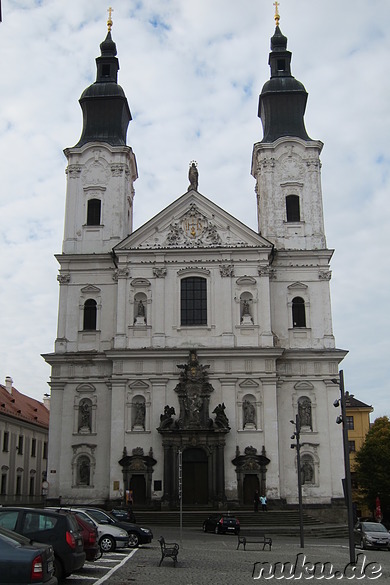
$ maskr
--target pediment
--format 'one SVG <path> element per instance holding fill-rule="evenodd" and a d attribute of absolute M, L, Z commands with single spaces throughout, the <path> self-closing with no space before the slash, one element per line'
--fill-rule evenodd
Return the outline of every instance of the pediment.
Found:
<path fill-rule="evenodd" d="M 271 243 L 195 190 L 190 190 L 129 236 L 115 247 L 115 251 L 124 250 L 192 249 L 213 248 L 236 248 L 251 247 L 269 249 L 273 248 Z"/>
<path fill-rule="evenodd" d="M 82 288 L 81 291 L 83 293 L 100 293 L 101 291 L 101 289 L 93 285 L 91 285 L 89 284 Z"/>
<path fill-rule="evenodd" d="M 291 290 L 304 290 L 308 289 L 308 286 L 301 282 L 296 282 L 288 286 L 288 289 Z"/>
<path fill-rule="evenodd" d="M 257 388 L 258 388 L 259 385 L 255 381 L 250 379 L 247 379 L 240 383 L 239 382 L 239 386 L 242 388 L 247 388 L 245 389 L 252 388 L 250 389 Z"/>
<path fill-rule="evenodd" d="M 313 384 L 307 381 L 299 381 L 301 382 L 297 382 L 294 386 L 295 390 L 300 391 L 305 391 L 314 390 L 314 388 Z"/>

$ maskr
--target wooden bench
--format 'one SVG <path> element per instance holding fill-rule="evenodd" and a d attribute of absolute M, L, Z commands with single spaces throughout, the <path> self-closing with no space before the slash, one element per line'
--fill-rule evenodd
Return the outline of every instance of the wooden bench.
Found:
<path fill-rule="evenodd" d="M 237 551 L 242 543 L 245 551 L 246 549 L 246 544 L 250 543 L 263 545 L 261 550 L 265 550 L 265 547 L 268 546 L 268 550 L 271 550 L 272 546 L 272 538 L 268 537 L 262 532 L 255 532 L 252 534 L 239 534 L 238 536 Z"/>
<path fill-rule="evenodd" d="M 160 544 L 161 548 L 161 552 L 162 556 L 159 565 L 160 567 L 162 562 L 165 557 L 169 557 L 173 559 L 174 565 L 175 567 L 177 562 L 177 557 L 179 550 L 179 545 L 176 543 L 169 543 L 165 541 L 164 537 L 161 536 L 158 540 Z"/>

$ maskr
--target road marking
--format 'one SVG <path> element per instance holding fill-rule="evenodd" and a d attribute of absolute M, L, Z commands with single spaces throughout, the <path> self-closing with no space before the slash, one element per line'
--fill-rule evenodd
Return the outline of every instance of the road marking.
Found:
<path fill-rule="evenodd" d="M 106 580 L 110 578 L 112 574 L 113 574 L 121 567 L 136 553 L 138 549 L 133 549 L 127 556 L 123 558 L 123 559 L 118 565 L 114 567 L 109 571 L 102 578 L 95 582 L 95 585 L 102 585 Z"/>

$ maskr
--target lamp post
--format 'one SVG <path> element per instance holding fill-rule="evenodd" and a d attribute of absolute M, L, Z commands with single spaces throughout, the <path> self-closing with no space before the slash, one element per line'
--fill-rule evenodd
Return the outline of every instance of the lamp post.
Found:
<path fill-rule="evenodd" d="M 340 398 L 333 403 L 335 407 L 341 407 L 341 415 L 337 416 L 336 423 L 342 425 L 344 460 L 345 473 L 344 488 L 344 493 L 347 507 L 348 523 L 349 547 L 350 563 L 354 565 L 356 564 L 354 543 L 353 522 L 352 491 L 350 467 L 349 449 L 345 395 L 343 370 L 340 370 L 339 375 L 339 380 L 332 379 L 332 382 L 340 385 Z"/>
<path fill-rule="evenodd" d="M 299 515 L 300 533 L 300 547 L 304 549 L 304 541 L 303 518 L 302 489 L 301 465 L 300 460 L 300 433 L 301 427 L 299 414 L 296 414 L 296 418 L 294 422 L 293 420 L 289 421 L 295 426 L 295 430 L 290 439 L 296 439 L 296 444 L 291 444 L 292 449 L 296 448 L 297 456 L 297 466 L 298 488 Z"/>

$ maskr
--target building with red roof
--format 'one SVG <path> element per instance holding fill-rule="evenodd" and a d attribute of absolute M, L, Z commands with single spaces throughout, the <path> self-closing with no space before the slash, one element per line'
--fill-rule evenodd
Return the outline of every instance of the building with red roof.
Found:
<path fill-rule="evenodd" d="M 40 502 L 47 489 L 46 485 L 49 417 L 49 399 L 43 403 L 20 392 L 13 386 L 12 378 L 7 375 L 4 385 L 0 383 L 0 504 L 21 503 L 30 504 Z"/>

